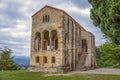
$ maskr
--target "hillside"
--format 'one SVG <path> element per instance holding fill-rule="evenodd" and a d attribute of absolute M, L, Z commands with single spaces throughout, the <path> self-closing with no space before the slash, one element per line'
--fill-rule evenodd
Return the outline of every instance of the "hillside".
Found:
<path fill-rule="evenodd" d="M 30 58 L 26 56 L 15 56 L 13 59 L 14 62 L 21 67 L 27 67 L 30 63 Z"/>

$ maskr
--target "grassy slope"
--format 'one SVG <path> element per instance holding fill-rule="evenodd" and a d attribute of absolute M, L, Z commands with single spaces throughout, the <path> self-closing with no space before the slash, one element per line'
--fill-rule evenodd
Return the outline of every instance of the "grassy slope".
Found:
<path fill-rule="evenodd" d="M 23 70 L 19 70 L 21 71 L 8 71 L 0 72 L 0 80 L 120 80 L 120 75 L 116 76 L 118 75 L 101 75 L 87 74 L 83 74 L 68 76 L 52 76 L 46 77 L 42 76 L 45 75 L 43 73 L 39 73 L 27 72 Z"/>

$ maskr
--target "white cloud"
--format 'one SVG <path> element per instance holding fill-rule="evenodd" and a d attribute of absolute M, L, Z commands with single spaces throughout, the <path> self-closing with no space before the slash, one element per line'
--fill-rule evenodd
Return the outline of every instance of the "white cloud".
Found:
<path fill-rule="evenodd" d="M 15 27 L 17 28 L 15 29 L 22 30 L 26 28 L 26 25 L 24 24 L 19 24 Z"/>
<path fill-rule="evenodd" d="M 31 15 L 33 14 L 43 7 L 47 4 L 58 8 L 62 9 L 72 16 L 74 16 L 73 18 L 75 19 L 75 15 L 76 17 L 77 15 L 78 22 L 81 24 L 88 30 L 95 34 L 96 38 L 96 45 L 100 45 L 100 44 L 105 42 L 105 41 L 102 37 L 101 33 L 98 32 L 101 32 L 97 29 L 92 27 L 94 27 L 93 25 L 91 26 L 92 23 L 89 23 L 90 17 L 89 19 L 90 15 L 90 9 L 89 7 L 85 8 L 81 8 L 77 6 L 69 1 L 59 0 L 53 2 L 53 0 L 48 0 L 50 1 L 44 0 L 46 1 L 34 0 L 14 0 L 8 1 L 10 0 L 4 0 L 8 3 L 0 3 L 0 9 L 4 9 L 8 6 L 9 2 L 14 2 L 18 4 L 20 4 L 20 6 L 15 5 L 17 4 L 14 5 L 15 8 L 17 6 L 17 10 L 11 10 L 12 11 L 18 12 L 17 11 L 25 17 L 22 17 L 23 20 L 22 20 L 18 18 L 19 19 L 14 19 L 14 18 L 10 20 L 9 19 L 6 15 L 2 14 L 1 16 L 0 14 L 0 21 L 5 22 L 3 23 L 2 24 L 8 27 L 3 27 L 2 25 L 2 28 L 0 30 L 0 42 L 1 40 L 3 41 L 7 39 L 5 38 L 13 38 L 8 41 L 5 42 L 7 42 L 6 44 L 2 45 L 0 43 L 0 46 L 6 46 L 7 44 L 7 43 L 12 44 L 14 45 L 10 45 L 7 47 L 9 47 L 13 50 L 15 55 L 18 56 L 29 56 L 30 52 L 30 44 L 31 28 L 30 30 L 31 26 Z M 8 13 L 10 12 L 6 13 L 6 14 L 11 15 L 13 15 Z M 9 7 L 9 11 L 10 11 L 11 7 L 10 9 Z M 87 18 L 88 20 L 88 21 L 86 20 Z M 16 26 L 14 27 L 11 26 Z M 79 17 L 80 15 L 80 19 Z M 100 41 L 101 39 L 101 43 Z M 23 45 L 20 45 L 21 44 Z"/>
<path fill-rule="evenodd" d="M 5 15 L 0 15 L 0 21 L 4 19 L 5 17 Z"/>
<path fill-rule="evenodd" d="M 0 9 L 5 9 L 7 6 L 5 3 L 0 2 Z"/>
<path fill-rule="evenodd" d="M 13 44 L 19 44 L 19 42 L 11 41 L 7 41 L 8 43 Z"/>
<path fill-rule="evenodd" d="M 2 28 L 4 29 L 0 29 L 1 34 L 3 32 L 7 32 L 11 30 L 11 28 Z"/>
<path fill-rule="evenodd" d="M 90 14 L 90 8 L 85 8 L 85 9 L 77 7 L 77 6 L 71 3 L 69 4 L 64 3 L 57 5 L 57 7 L 62 9 L 70 13 L 74 13 L 84 15 L 82 16 L 87 16 L 87 18 Z"/>
<path fill-rule="evenodd" d="M 18 23 L 15 28 L 9 28 L 11 27 L 7 28 L 4 28 L 0 29 L 0 33 L 3 34 L 4 32 L 4 34 L 12 36 L 12 37 L 16 37 L 21 38 L 30 37 L 31 33 L 31 31 L 29 30 L 26 31 L 27 28 L 28 30 L 28 26 L 26 24 L 19 21 L 17 21 Z"/>
<path fill-rule="evenodd" d="M 20 38 L 24 38 L 28 36 L 30 36 L 30 32 L 11 32 L 11 34 L 10 32 L 11 36 Z"/>
<path fill-rule="evenodd" d="M 84 16 L 89 16 L 90 14 L 90 8 L 87 8 L 83 9 L 73 6 L 71 7 L 69 7 L 68 10 L 69 11 L 79 14 L 80 14 Z"/>

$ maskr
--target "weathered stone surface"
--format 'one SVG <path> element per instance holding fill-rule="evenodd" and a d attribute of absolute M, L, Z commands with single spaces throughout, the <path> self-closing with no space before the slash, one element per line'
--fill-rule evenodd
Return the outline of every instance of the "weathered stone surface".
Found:
<path fill-rule="evenodd" d="M 30 71 L 39 72 L 37 71 L 44 72 L 66 72 L 76 70 L 84 70 L 93 69 L 96 67 L 95 48 L 95 39 L 93 34 L 87 31 L 70 16 L 64 11 L 59 9 L 48 6 L 46 6 L 32 16 L 32 26 L 31 45 L 31 50 L 30 67 L 27 69 Z"/>

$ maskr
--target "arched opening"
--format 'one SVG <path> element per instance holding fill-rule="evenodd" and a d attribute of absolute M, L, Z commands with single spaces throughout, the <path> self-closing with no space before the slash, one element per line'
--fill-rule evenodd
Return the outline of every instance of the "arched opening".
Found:
<path fill-rule="evenodd" d="M 56 62 L 55 57 L 53 55 L 52 60 L 51 62 L 54 63 Z"/>
<path fill-rule="evenodd" d="M 84 39 L 82 41 L 82 52 L 87 52 L 87 41 L 88 40 Z"/>
<path fill-rule="evenodd" d="M 41 36 L 40 32 L 36 32 L 34 42 L 34 49 L 35 51 L 39 51 L 41 47 Z"/>
<path fill-rule="evenodd" d="M 47 57 L 45 55 L 43 58 L 43 63 L 47 63 Z"/>
<path fill-rule="evenodd" d="M 46 29 L 43 33 L 44 37 L 43 44 L 43 50 L 48 50 L 48 49 L 50 45 L 49 33 Z"/>
<path fill-rule="evenodd" d="M 38 63 L 39 63 L 40 58 L 39 57 L 38 55 L 35 59 L 37 64 Z"/>
<path fill-rule="evenodd" d="M 53 49 L 57 50 L 58 48 L 58 42 L 57 31 L 56 30 L 52 30 L 51 34 L 52 32 L 52 49 Z"/>

